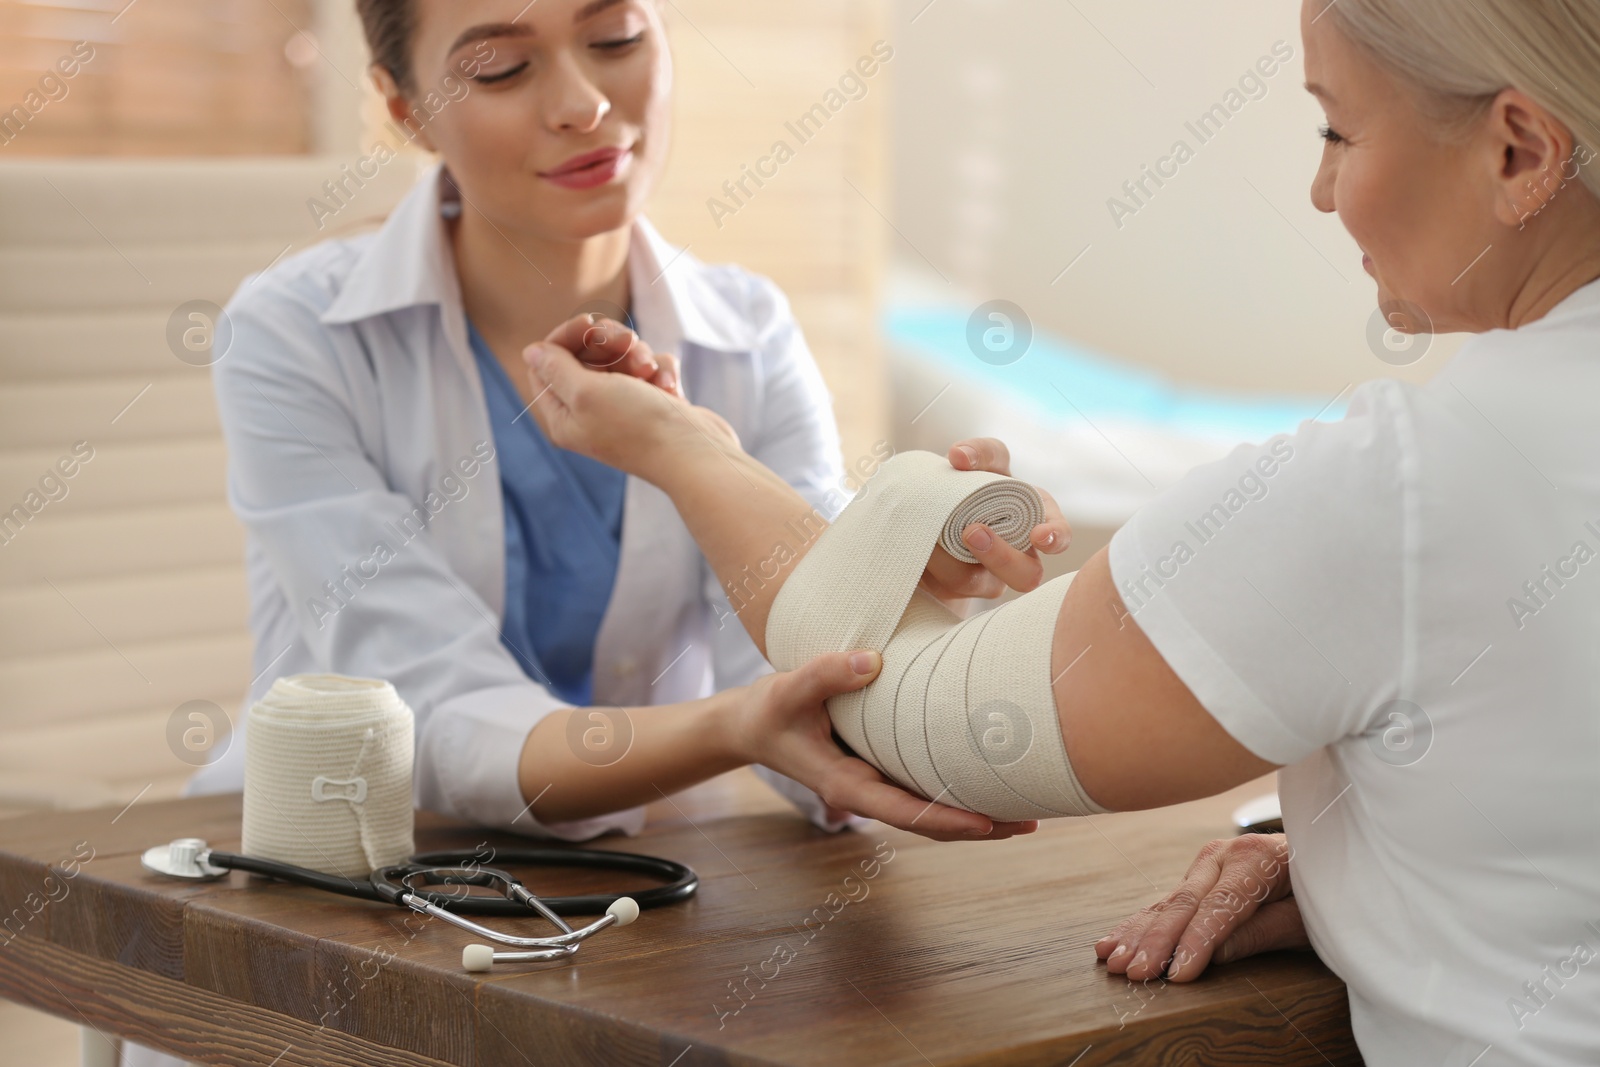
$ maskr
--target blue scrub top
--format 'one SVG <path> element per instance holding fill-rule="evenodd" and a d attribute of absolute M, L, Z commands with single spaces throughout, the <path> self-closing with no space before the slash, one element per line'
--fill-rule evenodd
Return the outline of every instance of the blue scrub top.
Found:
<path fill-rule="evenodd" d="M 528 675 L 571 704 L 584 707 L 592 702 L 594 646 L 618 570 L 626 477 L 622 472 L 550 443 L 525 407 L 511 379 L 470 321 L 467 330 L 483 383 L 501 476 L 506 544 L 506 591 L 502 641 Z"/>

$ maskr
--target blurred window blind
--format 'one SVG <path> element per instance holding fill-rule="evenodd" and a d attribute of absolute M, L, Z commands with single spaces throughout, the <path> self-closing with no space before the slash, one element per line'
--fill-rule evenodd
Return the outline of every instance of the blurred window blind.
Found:
<path fill-rule="evenodd" d="M 312 75 L 323 60 L 310 34 L 312 0 L 41 0 L 0 0 L 0 156 L 133 156 L 299 154 L 312 150 Z"/>

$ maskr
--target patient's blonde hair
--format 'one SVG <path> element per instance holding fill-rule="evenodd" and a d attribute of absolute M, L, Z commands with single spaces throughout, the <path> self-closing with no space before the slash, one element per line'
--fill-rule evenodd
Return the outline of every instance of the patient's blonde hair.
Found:
<path fill-rule="evenodd" d="M 1575 137 L 1574 155 L 1585 187 L 1600 197 L 1600 71 L 1600 4 L 1593 0 L 1333 0 L 1325 12 L 1354 43 L 1395 76 L 1414 87 L 1425 110 L 1440 123 L 1445 136 L 1461 131 L 1482 115 L 1499 91 L 1513 87 L 1527 94 L 1564 123 Z"/>

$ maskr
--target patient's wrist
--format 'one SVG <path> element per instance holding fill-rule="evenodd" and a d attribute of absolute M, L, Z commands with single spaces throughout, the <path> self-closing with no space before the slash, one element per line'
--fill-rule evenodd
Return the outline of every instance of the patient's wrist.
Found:
<path fill-rule="evenodd" d="M 650 434 L 648 445 L 642 447 L 635 474 L 671 495 L 676 487 L 699 477 L 708 469 L 744 455 L 736 435 L 723 419 L 708 409 L 674 403 L 674 411 L 662 418 Z"/>

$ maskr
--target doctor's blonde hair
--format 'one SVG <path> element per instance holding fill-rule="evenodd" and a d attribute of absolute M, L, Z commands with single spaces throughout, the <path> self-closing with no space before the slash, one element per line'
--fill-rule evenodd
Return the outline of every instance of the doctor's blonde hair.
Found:
<path fill-rule="evenodd" d="M 1392 74 L 1415 89 L 1425 114 L 1439 122 L 1446 137 L 1462 132 L 1484 113 L 1501 90 L 1515 87 L 1532 98 L 1567 126 L 1575 138 L 1574 156 L 1583 185 L 1600 197 L 1600 28 L 1600 3 L 1590 0 L 1333 0 L 1324 12 L 1350 41 Z"/>

